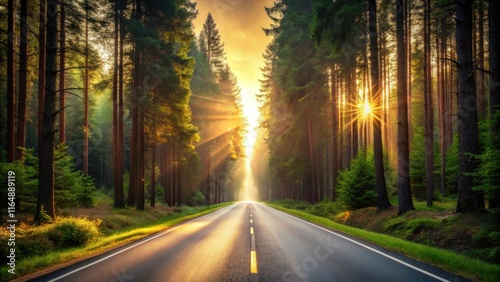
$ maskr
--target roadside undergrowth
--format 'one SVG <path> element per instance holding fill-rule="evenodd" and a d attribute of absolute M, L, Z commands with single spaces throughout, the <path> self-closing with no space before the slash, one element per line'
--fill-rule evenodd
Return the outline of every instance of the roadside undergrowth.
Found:
<path fill-rule="evenodd" d="M 451 206 L 449 201 L 438 203 L 432 208 L 427 208 L 421 203 L 415 203 L 416 210 L 408 212 L 401 216 L 397 216 L 397 208 L 393 207 L 385 211 L 377 213 L 375 207 L 364 208 L 355 210 L 347 210 L 336 202 L 325 200 L 312 206 L 306 202 L 290 200 L 280 200 L 266 204 L 280 210 L 312 222 L 359 238 L 427 263 L 476 281 L 500 281 L 500 267 L 499 260 L 500 233 L 491 225 L 488 213 L 470 214 L 463 214 L 457 215 L 450 210 Z"/>

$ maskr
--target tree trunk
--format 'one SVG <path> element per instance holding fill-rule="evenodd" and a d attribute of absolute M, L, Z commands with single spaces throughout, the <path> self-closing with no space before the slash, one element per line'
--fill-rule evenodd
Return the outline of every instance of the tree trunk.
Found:
<path fill-rule="evenodd" d="M 403 14 L 404 5 L 403 0 L 396 0 L 396 23 L 397 45 L 397 86 L 398 108 L 398 192 L 399 205 L 398 208 L 398 214 L 402 214 L 409 210 L 414 210 L 413 204 L 409 168 L 409 132 L 408 111 L 407 78 L 406 56 L 405 35 L 404 12 Z"/>
<path fill-rule="evenodd" d="M 136 192 L 138 188 L 139 179 L 138 170 L 138 150 L 139 118 L 139 96 L 142 92 L 140 80 L 140 74 L 141 54 L 138 43 L 137 34 L 134 39 L 133 64 L 133 82 L 131 102 L 132 123 L 131 134 L 130 161 L 130 178 L 129 182 L 128 205 L 131 206 L 136 204 Z M 141 20 L 140 9 L 141 11 L 141 0 L 135 0 L 135 19 L 139 21 Z"/>
<path fill-rule="evenodd" d="M 377 202 L 378 212 L 385 210 L 391 206 L 388 197 L 385 178 L 382 145 L 381 125 L 380 118 L 381 98 L 380 100 L 381 93 L 379 87 L 379 70 L 378 47 L 378 43 L 376 1 L 374 0 L 368 0 L 369 22 L 370 57 L 370 68 L 372 84 L 372 94 L 373 112 L 374 116 L 373 120 L 374 152 L 376 179 Z"/>
<path fill-rule="evenodd" d="M 65 44 L 66 40 L 65 23 L 65 16 L 66 18 L 65 9 L 65 5 L 64 1 L 60 1 L 60 39 L 59 71 L 59 132 L 59 143 L 65 143 L 65 69 Z"/>
<path fill-rule="evenodd" d="M 425 122 L 425 173 L 426 195 L 427 206 L 431 208 L 433 203 L 434 181 L 433 177 L 434 169 L 434 124 L 433 109 L 432 86 L 431 46 L 431 35 L 430 34 L 431 30 L 430 25 L 431 25 L 430 16 L 431 9 L 430 4 L 430 0 L 425 0 L 424 3 L 424 100 Z"/>
<path fill-rule="evenodd" d="M 439 131 L 440 153 L 441 158 L 440 169 L 440 189 L 441 195 L 445 196 L 446 184 L 446 147 L 445 136 L 446 132 L 445 127 L 446 124 L 445 119 L 446 102 L 445 73 L 445 61 L 444 61 L 446 46 L 446 39 L 444 31 L 444 23 L 445 25 L 444 18 L 441 21 L 441 33 L 440 42 L 437 42 L 438 50 L 438 85 L 439 109 L 438 113 L 439 119 Z"/>
<path fill-rule="evenodd" d="M 113 174 L 114 198 L 114 208 L 120 208 L 124 207 L 123 190 L 120 191 L 119 186 L 119 177 L 120 177 L 118 160 L 119 156 L 118 145 L 118 82 L 118 44 L 119 32 L 118 34 L 119 26 L 119 13 L 118 2 L 115 1 L 114 12 L 114 58 L 113 81 L 112 99 L 113 117 L 112 121 L 113 123 Z"/>
<path fill-rule="evenodd" d="M 15 89 L 15 71 L 14 48 L 15 12 L 15 0 L 8 0 L 8 28 L 7 57 L 7 162 L 13 162 L 15 159 L 16 146 L 15 143 L 15 100 L 16 96 Z"/>
<path fill-rule="evenodd" d="M 309 150 L 311 166 L 311 186 L 309 191 L 308 192 L 309 195 L 308 200 L 312 203 L 318 202 L 317 201 L 317 195 L 316 191 L 317 187 L 316 180 L 317 175 L 316 174 L 316 167 L 314 153 L 314 146 L 313 137 L 312 124 L 310 116 L 310 114 L 308 111 L 307 123 L 309 146 Z"/>
<path fill-rule="evenodd" d="M 500 17 L 499 13 L 500 9 L 500 1 L 490 0 L 489 3 L 489 48 L 490 52 L 489 55 L 490 77 L 490 109 L 491 123 L 492 145 L 497 152 L 500 151 L 500 141 L 499 143 L 500 135 L 500 58 L 498 51 L 500 48 Z M 489 208 L 491 209 L 500 207 L 500 191 L 497 183 L 495 194 L 490 197 L 489 202 Z"/>
<path fill-rule="evenodd" d="M 352 102 L 355 107 L 357 107 L 359 100 L 358 94 L 357 79 L 357 75 L 356 60 L 354 56 L 352 60 L 352 65 L 350 77 L 352 86 L 351 85 L 352 91 L 352 95 L 353 99 Z M 351 134 L 352 140 L 352 157 L 353 159 L 357 157 L 359 149 L 358 122 L 358 117 L 354 114 L 353 113 L 352 128 L 352 136 Z"/>
<path fill-rule="evenodd" d="M 145 210 L 145 151 L 145 142 L 144 138 L 145 134 L 144 125 L 144 112 L 141 105 L 139 105 L 139 125 L 138 134 L 139 132 L 138 139 L 139 137 L 138 144 L 138 181 L 136 199 L 136 206 L 137 210 Z"/>
<path fill-rule="evenodd" d="M 38 38 L 39 42 L 38 55 L 39 55 L 38 60 L 38 153 L 40 154 L 44 113 L 43 115 L 44 108 L 45 86 L 45 65 L 46 63 L 45 58 L 46 54 L 45 31 L 45 20 L 46 0 L 39 0 L 39 33 Z"/>
<path fill-rule="evenodd" d="M 484 44 L 484 0 L 478 0 L 478 22 L 477 26 L 478 30 L 478 47 L 477 51 L 478 61 L 478 68 L 484 71 L 485 67 L 484 61 L 485 59 Z M 477 71 L 477 91 L 478 95 L 477 99 L 478 107 L 478 118 L 482 119 L 486 118 L 487 110 L 487 103 L 488 105 L 487 96 L 485 90 L 485 77 L 483 71 Z"/>
<path fill-rule="evenodd" d="M 84 89 L 84 122 L 83 129 L 84 133 L 83 146 L 83 170 L 86 175 L 88 175 L 88 149 L 89 127 L 88 117 L 89 111 L 88 107 L 89 105 L 88 101 L 89 89 L 89 68 L 88 59 L 89 55 L 88 32 L 89 32 L 88 27 L 88 1 L 90 0 L 85 0 L 85 58 Z"/>
<path fill-rule="evenodd" d="M 338 95 L 336 81 L 336 68 L 333 64 L 331 71 L 331 81 L 332 103 L 332 155 L 331 153 L 332 159 L 332 181 L 333 185 L 332 194 L 332 201 L 336 198 L 335 188 L 337 184 L 338 173 L 339 169 L 339 134 L 338 126 L 339 122 L 338 105 Z"/>
<path fill-rule="evenodd" d="M 472 174 L 477 170 L 479 164 L 477 160 L 473 155 L 479 155 L 478 120 L 476 102 L 475 82 L 473 70 L 472 33 L 472 0 L 456 0 L 456 38 L 458 69 L 458 125 L 459 147 L 459 168 L 457 212 L 470 212 L 479 210 L 484 208 L 484 200 L 479 193 L 472 190 L 475 185 Z"/>
<path fill-rule="evenodd" d="M 404 16 L 405 20 L 405 45 L 407 48 L 406 52 L 407 80 L 407 93 L 408 99 L 407 97 L 408 111 L 407 109 L 408 115 L 408 143 L 410 144 L 413 137 L 412 111 L 413 106 L 412 101 L 412 46 L 411 42 L 412 34 L 412 24 L 411 1 L 407 0 L 404 4 L 405 14 Z"/>
<path fill-rule="evenodd" d="M 56 84 L 57 66 L 56 62 L 57 56 L 57 13 L 53 12 L 57 10 L 57 0 L 48 0 L 46 19 L 47 17 L 46 34 L 46 87 L 44 103 L 44 109 L 43 128 L 41 136 L 41 145 L 39 155 L 39 174 L 38 195 L 36 219 L 40 221 L 42 208 L 52 219 L 56 218 L 54 200 L 54 146 L 56 111 L 55 112 L 56 92 Z"/>
<path fill-rule="evenodd" d="M 28 5 L 27 0 L 21 0 L 20 4 L 20 48 L 19 71 L 19 85 L 17 119 L 17 129 L 16 152 L 15 159 L 20 160 L 23 156 L 23 152 L 21 148 L 25 148 L 26 130 L 26 111 L 27 89 L 27 78 L 28 72 L 27 68 L 28 50 L 28 39 L 27 35 L 28 29 L 28 20 L 27 11 Z"/>
<path fill-rule="evenodd" d="M 151 171 L 150 190 L 150 205 L 151 207 L 155 207 L 156 195 L 156 188 L 155 190 L 156 182 L 156 176 L 155 172 L 156 164 L 156 145 L 154 142 L 151 146 L 151 155 L 152 153 L 151 160 Z"/>

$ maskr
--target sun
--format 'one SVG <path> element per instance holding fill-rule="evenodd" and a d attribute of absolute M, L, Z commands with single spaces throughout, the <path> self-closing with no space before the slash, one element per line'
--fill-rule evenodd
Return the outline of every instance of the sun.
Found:
<path fill-rule="evenodd" d="M 358 106 L 359 107 L 361 112 L 361 116 L 364 118 L 367 118 L 372 115 L 372 107 L 368 100 L 364 100 L 366 101 Z"/>

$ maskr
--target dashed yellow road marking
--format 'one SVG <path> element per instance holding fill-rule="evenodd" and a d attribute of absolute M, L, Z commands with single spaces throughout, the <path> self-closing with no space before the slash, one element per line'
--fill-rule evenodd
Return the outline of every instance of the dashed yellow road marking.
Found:
<path fill-rule="evenodd" d="M 250 227 L 250 234 L 253 235 L 254 233 L 253 227 Z"/>
<path fill-rule="evenodd" d="M 250 223 L 252 224 L 253 223 L 253 219 L 250 219 Z"/>
<path fill-rule="evenodd" d="M 257 273 L 257 266 L 256 251 L 251 251 L 251 273 Z"/>

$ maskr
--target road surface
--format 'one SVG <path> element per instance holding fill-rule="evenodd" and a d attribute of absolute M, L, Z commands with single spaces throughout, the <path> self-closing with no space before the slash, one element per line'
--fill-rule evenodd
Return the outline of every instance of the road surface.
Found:
<path fill-rule="evenodd" d="M 348 236 L 322 228 L 259 203 L 251 202 L 240 202 L 199 218 L 88 260 L 79 263 L 38 278 L 34 281 L 195 281 L 441 281 L 464 281 L 462 278 Z"/>

